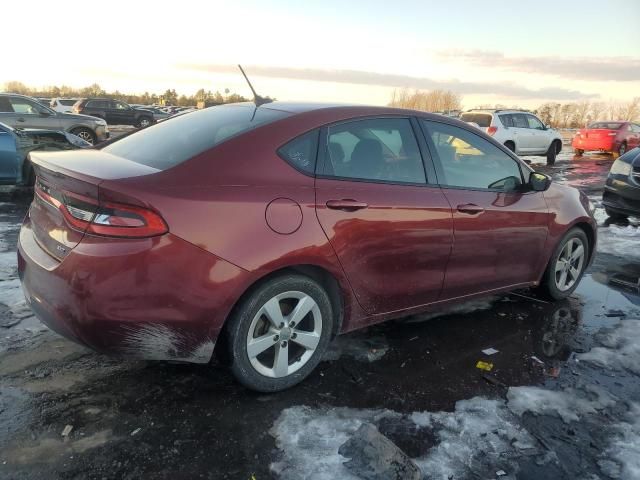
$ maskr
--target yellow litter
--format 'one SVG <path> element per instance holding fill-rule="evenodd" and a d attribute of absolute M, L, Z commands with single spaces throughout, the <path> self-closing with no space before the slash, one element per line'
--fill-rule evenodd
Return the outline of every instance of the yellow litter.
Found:
<path fill-rule="evenodd" d="M 491 371 L 493 367 L 493 364 L 488 362 L 480 361 L 478 361 L 476 365 L 476 368 L 487 371 Z"/>

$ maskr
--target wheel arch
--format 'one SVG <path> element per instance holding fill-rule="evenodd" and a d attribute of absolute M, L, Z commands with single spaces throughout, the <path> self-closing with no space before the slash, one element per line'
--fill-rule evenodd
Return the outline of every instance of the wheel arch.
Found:
<path fill-rule="evenodd" d="M 589 223 L 580 221 L 570 227 L 567 232 L 573 228 L 579 228 L 584 231 L 585 234 L 589 243 L 589 254 L 587 266 L 590 264 L 595 255 L 596 249 L 596 233 L 593 228 Z"/>
<path fill-rule="evenodd" d="M 306 264 L 294 264 L 282 267 L 267 273 L 259 277 L 246 287 L 244 291 L 238 298 L 230 310 L 224 321 L 223 325 L 219 332 L 214 351 L 214 355 L 225 364 L 230 360 L 227 358 L 228 352 L 227 343 L 228 339 L 226 331 L 230 319 L 241 304 L 249 296 L 257 289 L 267 282 L 275 278 L 289 274 L 298 274 L 311 278 L 320 284 L 324 289 L 329 297 L 334 314 L 333 325 L 332 338 L 338 335 L 342 328 L 345 315 L 345 295 L 341 286 L 335 275 L 325 268 L 318 265 L 304 263 Z"/>

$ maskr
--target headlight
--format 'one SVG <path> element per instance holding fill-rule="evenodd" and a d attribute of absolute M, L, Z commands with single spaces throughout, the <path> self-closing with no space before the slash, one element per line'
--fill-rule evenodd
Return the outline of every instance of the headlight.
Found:
<path fill-rule="evenodd" d="M 613 163 L 609 174 L 618 175 L 622 175 L 626 176 L 630 175 L 631 171 L 631 164 L 625 162 L 618 159 Z"/>

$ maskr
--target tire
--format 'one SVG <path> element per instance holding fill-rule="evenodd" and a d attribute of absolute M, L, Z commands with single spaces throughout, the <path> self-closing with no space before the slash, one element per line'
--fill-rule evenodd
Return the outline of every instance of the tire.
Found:
<path fill-rule="evenodd" d="M 583 156 L 584 152 L 584 150 L 580 149 L 574 149 L 574 152 L 575 156 Z"/>
<path fill-rule="evenodd" d="M 511 151 L 515 153 L 515 146 L 514 142 L 510 141 L 506 141 L 504 145 Z"/>
<path fill-rule="evenodd" d="M 549 147 L 546 154 L 547 161 L 547 165 L 554 165 L 555 163 L 558 151 L 558 146 L 557 144 L 558 142 L 554 140 Z"/>
<path fill-rule="evenodd" d="M 227 356 L 231 370 L 238 382 L 250 389 L 261 392 L 276 392 L 292 387 L 308 376 L 321 360 L 331 338 L 334 322 L 333 313 L 329 297 L 323 288 L 315 281 L 302 275 L 290 274 L 269 280 L 249 293 L 233 312 L 226 327 Z M 304 304 L 307 313 L 296 319 L 295 310 Z M 287 355 L 286 364 L 278 361 L 284 351 Z M 260 342 L 253 342 L 253 352 L 250 343 L 257 338 L 264 339 Z M 295 327 L 291 327 L 291 320 L 296 322 Z M 302 345 L 302 337 L 307 346 Z"/>
<path fill-rule="evenodd" d="M 605 207 L 605 211 L 606 213 L 611 219 L 616 220 L 623 220 L 628 218 L 628 215 L 621 213 L 615 211 L 609 208 Z"/>
<path fill-rule="evenodd" d="M 576 227 L 567 232 L 558 244 L 548 264 L 539 289 L 544 296 L 552 300 L 559 300 L 569 297 L 577 287 L 584 273 L 588 261 L 590 250 L 588 239 L 585 233 L 582 229 Z M 566 255 L 569 253 L 577 253 L 578 246 L 582 246 L 582 256 L 579 264 L 572 259 L 566 268 L 566 262 L 562 262 L 562 269 L 558 269 L 562 260 L 568 258 L 573 258 L 573 255 Z M 571 273 L 571 267 L 575 269 L 576 273 Z"/>
<path fill-rule="evenodd" d="M 137 126 L 140 128 L 145 128 L 151 125 L 152 124 L 152 120 L 150 117 L 146 116 L 143 116 L 139 118 Z"/>
<path fill-rule="evenodd" d="M 95 133 L 91 129 L 83 127 L 79 127 L 72 130 L 69 132 L 94 145 L 97 139 Z"/>

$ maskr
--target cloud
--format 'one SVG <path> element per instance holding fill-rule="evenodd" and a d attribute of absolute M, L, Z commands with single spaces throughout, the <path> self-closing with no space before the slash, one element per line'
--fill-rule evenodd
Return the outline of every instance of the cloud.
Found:
<path fill-rule="evenodd" d="M 515 84 L 505 82 L 495 83 L 468 82 L 455 79 L 447 81 L 433 79 L 425 77 L 415 77 L 397 74 L 389 74 L 356 70 L 335 70 L 306 68 L 300 69 L 287 67 L 259 66 L 244 66 L 245 70 L 249 76 L 256 76 L 327 82 L 396 87 L 404 87 L 429 90 L 438 89 L 448 89 L 460 94 L 491 94 L 522 99 L 577 100 L 598 97 L 598 94 L 589 94 L 574 90 L 557 87 L 549 87 L 538 89 L 532 89 Z M 206 64 L 182 64 L 177 67 L 181 68 L 216 73 L 239 73 L 238 67 L 234 65 Z"/>
<path fill-rule="evenodd" d="M 437 58 L 458 61 L 477 66 L 491 68 L 496 68 L 527 73 L 546 74 L 572 79 L 603 81 L 640 81 L 640 57 L 568 57 L 548 56 L 526 57 L 508 57 L 500 52 L 481 50 L 444 50 L 436 53 Z"/>

